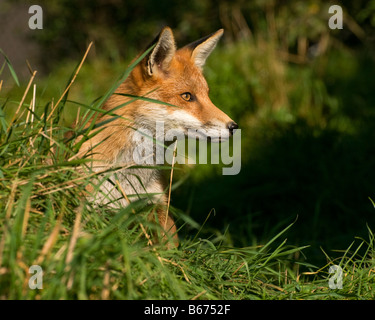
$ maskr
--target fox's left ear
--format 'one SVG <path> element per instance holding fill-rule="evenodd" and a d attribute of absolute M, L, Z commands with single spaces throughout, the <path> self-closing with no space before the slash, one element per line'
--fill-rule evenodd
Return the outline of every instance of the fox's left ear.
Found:
<path fill-rule="evenodd" d="M 214 49 L 215 48 L 217 43 L 222 36 L 224 32 L 223 28 L 211 34 L 192 43 L 186 46 L 186 48 L 188 48 L 192 51 L 191 56 L 191 57 L 194 62 L 199 68 L 203 67 L 208 57 Z"/>

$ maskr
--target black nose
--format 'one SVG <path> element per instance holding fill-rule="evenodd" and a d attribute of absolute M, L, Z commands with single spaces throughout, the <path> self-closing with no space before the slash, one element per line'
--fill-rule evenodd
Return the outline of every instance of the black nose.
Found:
<path fill-rule="evenodd" d="M 236 123 L 232 121 L 228 123 L 227 126 L 231 134 L 233 135 L 234 131 L 234 130 L 238 129 L 238 127 L 237 123 Z"/>

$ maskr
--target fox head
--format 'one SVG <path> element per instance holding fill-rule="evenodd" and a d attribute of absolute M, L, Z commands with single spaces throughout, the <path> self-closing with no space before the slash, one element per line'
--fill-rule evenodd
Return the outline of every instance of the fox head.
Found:
<path fill-rule="evenodd" d="M 206 60 L 223 34 L 222 29 L 190 44 L 180 49 L 176 49 L 173 33 L 169 27 L 165 27 L 156 38 L 153 43 L 154 47 L 150 52 L 132 71 L 125 87 L 135 95 L 144 96 L 167 103 L 166 105 L 142 101 L 133 115 L 136 124 L 146 128 L 155 127 L 155 122 L 160 121 L 164 122 L 165 129 L 181 131 L 186 135 L 198 137 L 209 138 L 213 141 L 227 140 L 239 126 L 231 118 L 213 104 L 209 97 L 209 87 L 203 75 L 202 70 Z"/>

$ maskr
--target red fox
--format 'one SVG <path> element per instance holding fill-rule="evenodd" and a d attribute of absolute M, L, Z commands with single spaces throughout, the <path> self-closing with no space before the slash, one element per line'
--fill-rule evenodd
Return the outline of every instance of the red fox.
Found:
<path fill-rule="evenodd" d="M 195 133 L 197 137 L 206 137 L 214 141 L 221 141 L 229 138 L 238 126 L 231 118 L 213 104 L 209 97 L 209 88 L 202 72 L 203 67 L 207 58 L 212 52 L 223 33 L 222 28 L 214 33 L 177 50 L 172 30 L 168 27 L 164 27 L 153 43 L 154 47 L 132 71 L 128 77 L 108 100 L 103 107 L 104 111 L 109 111 L 121 105 L 115 112 L 118 117 L 114 120 L 110 115 L 102 115 L 98 122 L 105 122 L 106 118 L 113 120 L 98 129 L 98 133 L 82 144 L 79 153 L 80 157 L 90 158 L 94 161 L 93 170 L 98 171 L 104 166 L 125 167 L 115 173 L 100 185 L 100 191 L 95 196 L 95 203 L 109 203 L 113 206 L 125 207 L 133 197 L 148 196 L 151 202 L 158 206 L 156 218 L 161 227 L 163 240 L 169 239 L 168 246 L 178 246 L 178 240 L 175 222 L 166 210 L 167 198 L 161 176 L 157 169 L 142 167 L 130 168 L 136 157 L 141 158 L 145 155 L 140 153 L 135 136 L 137 131 L 147 130 L 152 133 L 154 139 L 159 139 L 156 132 L 156 122 L 163 122 L 165 130 L 176 130 L 182 132 L 186 136 L 189 130 Z M 135 96 L 149 98 L 139 99 L 127 104 Z M 150 154 L 155 156 L 155 150 L 151 146 Z"/>

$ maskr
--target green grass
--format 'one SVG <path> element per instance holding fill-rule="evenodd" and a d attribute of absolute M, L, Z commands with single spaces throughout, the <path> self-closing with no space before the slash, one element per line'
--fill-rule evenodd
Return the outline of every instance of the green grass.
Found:
<path fill-rule="evenodd" d="M 158 228 L 148 221 L 147 217 L 151 209 L 140 201 L 120 210 L 105 207 L 95 208 L 91 205 L 85 188 L 93 178 L 93 173 L 83 173 L 77 169 L 84 165 L 84 160 L 68 160 L 75 152 L 74 140 L 64 143 L 63 134 L 66 130 L 60 120 L 70 113 L 72 105 L 81 105 L 81 114 L 92 114 L 116 87 L 117 82 L 99 97 L 82 100 L 86 93 L 92 94 L 94 81 L 79 81 L 80 72 L 66 96 L 61 96 L 64 86 L 53 100 L 48 100 L 48 89 L 40 91 L 45 84 L 39 82 L 36 99 L 38 107 L 34 113 L 30 105 L 32 90 L 28 94 L 14 122 L 12 112 L 20 103 L 24 88 L 13 94 L 13 99 L 1 98 L 0 195 L 0 299 L 264 299 L 375 299 L 375 259 L 374 236 L 370 228 L 363 224 L 369 237 L 359 237 L 342 251 L 332 252 L 332 248 L 319 248 L 319 241 L 294 236 L 312 229 L 319 230 L 321 213 L 317 202 L 305 207 L 315 220 L 315 224 L 300 225 L 306 220 L 287 205 L 290 201 L 273 197 L 277 186 L 271 183 L 245 188 L 243 182 L 229 179 L 225 180 L 226 190 L 211 187 L 217 181 L 214 173 L 219 167 L 196 167 L 194 172 L 181 170 L 180 176 L 190 175 L 182 185 L 175 184 L 171 198 L 192 199 L 191 194 L 186 197 L 184 192 L 193 190 L 192 182 L 216 196 L 209 206 L 219 206 L 216 215 L 204 206 L 192 201 L 188 210 L 184 210 L 177 200 L 171 210 L 180 226 L 181 244 L 178 249 L 168 250 L 158 245 L 148 246 L 145 235 Z M 308 141 L 323 153 L 315 139 L 326 142 L 326 126 L 342 134 L 346 116 L 334 112 L 335 103 L 328 104 L 334 121 L 323 122 L 325 101 L 329 96 L 309 70 L 293 72 L 307 81 L 306 91 L 300 95 L 292 89 L 285 97 L 283 91 L 265 97 L 268 110 L 274 112 L 274 118 L 267 118 L 271 113 L 260 110 L 253 130 L 254 116 L 240 103 L 247 99 L 260 99 L 265 93 L 259 90 L 278 87 L 273 81 L 283 81 L 284 77 L 291 79 L 287 72 L 279 75 L 281 79 L 249 79 L 254 85 L 246 97 L 244 81 L 238 93 L 218 90 L 230 80 L 229 75 L 242 70 L 223 65 L 223 78 L 215 80 L 213 70 L 220 61 L 234 61 L 223 57 L 231 53 L 222 50 L 207 71 L 209 81 L 219 94 L 212 99 L 220 102 L 228 113 L 245 114 L 240 123 L 250 134 L 244 137 L 244 146 L 255 153 L 246 154 L 242 180 L 258 179 L 276 175 L 293 159 Z M 260 216 L 249 207 L 249 195 L 255 199 L 255 206 L 260 198 L 268 200 L 263 204 L 264 211 L 276 209 L 269 204 L 275 201 L 284 205 L 262 236 L 258 235 L 254 221 Z M 322 96 L 316 102 L 321 108 L 307 120 L 308 126 L 301 119 L 306 112 L 306 106 L 297 110 L 293 109 L 302 98 Z M 43 289 L 30 289 L 28 284 L 31 275 L 28 268 L 33 265 L 40 265 L 43 270 Z M 343 271 L 343 289 L 329 289 L 330 265 L 339 265 Z M 273 164 L 256 158 L 264 155 L 265 148 L 272 159 L 276 154 L 283 165 L 270 172 Z M 312 248 L 326 261 L 318 265 L 308 257 Z M 288 177 L 289 169 L 282 178 L 290 183 L 287 190 L 290 194 L 297 191 Z M 294 154 L 281 156 L 282 152 L 276 147 L 279 143 L 289 151 L 296 149 Z M 77 127 L 76 135 L 88 134 Z M 121 79 L 129 73 L 130 67 L 122 73 Z M 280 103 L 275 111 L 271 108 L 276 102 Z M 256 171 L 250 171 L 251 164 L 256 165 Z M 64 79 L 74 79 L 74 72 Z M 310 165 L 301 168 L 304 174 Z M 61 83 L 49 79 L 47 83 Z M 351 123 L 353 131 L 359 128 Z M 75 71 L 86 72 L 84 67 Z M 207 182 L 198 177 L 203 174 Z M 61 95 L 60 105 L 55 106 Z M 254 142 L 253 137 L 262 137 Z M 329 183 L 329 175 L 324 183 Z"/>

